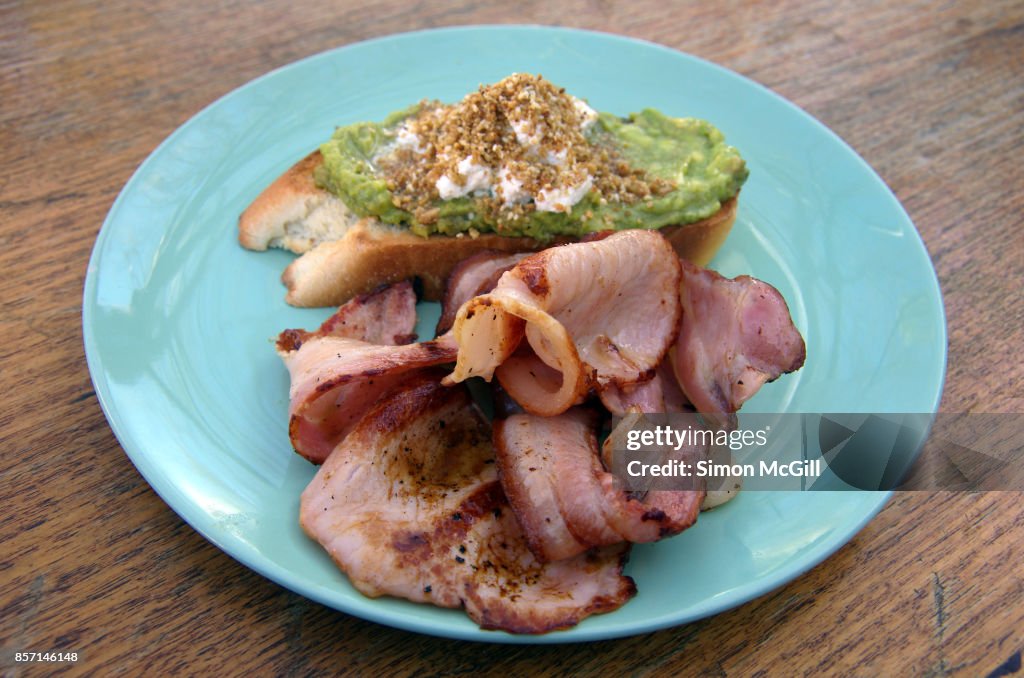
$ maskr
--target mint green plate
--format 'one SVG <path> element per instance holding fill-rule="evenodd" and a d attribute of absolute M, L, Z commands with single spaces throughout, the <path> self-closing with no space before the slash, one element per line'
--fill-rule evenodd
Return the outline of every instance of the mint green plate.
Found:
<path fill-rule="evenodd" d="M 945 320 L 936 278 L 921 240 L 899 203 L 869 166 L 829 130 L 790 103 L 747 79 L 701 60 L 656 45 L 604 34 L 540 27 L 471 27 L 404 34 L 362 43 L 314 56 L 268 74 L 219 99 L 178 129 L 141 165 L 114 203 L 95 244 L 84 289 L 83 326 L 88 362 L 100 403 L 123 448 L 156 492 L 186 521 L 224 552 L 285 587 L 344 612 L 396 627 L 457 638 L 511 642 L 564 642 L 627 636 L 687 622 L 736 606 L 798 577 L 847 542 L 886 503 L 888 493 L 749 492 L 701 518 L 696 527 L 669 541 L 635 548 L 627 572 L 636 579 L 640 595 L 617 612 L 588 619 L 572 630 L 532 638 L 479 630 L 462 612 L 360 595 L 297 525 L 299 495 L 315 469 L 291 451 L 287 437 L 288 377 L 270 341 L 282 328 L 315 326 L 330 310 L 286 306 L 279 276 L 292 254 L 246 252 L 235 242 L 238 213 L 276 176 L 330 135 L 335 125 L 374 119 L 426 97 L 454 101 L 478 86 L 517 71 L 538 72 L 599 108 L 622 114 L 652 105 L 672 115 L 709 118 L 742 151 L 751 169 L 733 233 L 713 265 L 728 275 L 751 273 L 779 287 L 809 345 L 804 369 L 767 386 L 747 407 L 764 412 L 932 412 L 937 408 L 945 367 Z"/>

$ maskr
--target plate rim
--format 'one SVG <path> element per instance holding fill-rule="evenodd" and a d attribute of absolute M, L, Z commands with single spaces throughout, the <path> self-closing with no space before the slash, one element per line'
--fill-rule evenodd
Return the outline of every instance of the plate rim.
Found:
<path fill-rule="evenodd" d="M 193 503 L 172 498 L 175 488 L 166 486 L 157 479 L 159 472 L 136 440 L 130 437 L 112 394 L 99 349 L 93 316 L 102 254 L 124 202 L 151 165 L 158 163 L 159 156 L 209 111 L 242 90 L 259 86 L 264 81 L 313 61 L 333 59 L 339 53 L 367 48 L 377 44 L 434 36 L 487 31 L 508 32 L 540 32 L 552 35 L 586 35 L 636 48 L 653 49 L 687 60 L 770 96 L 800 118 L 840 144 L 874 182 L 903 219 L 931 273 L 928 282 L 936 303 L 941 359 L 935 368 L 937 379 L 930 412 L 937 412 L 944 389 L 948 362 L 948 327 L 944 301 L 932 259 L 917 227 L 885 181 L 849 143 L 795 103 L 749 77 L 692 54 L 648 40 L 603 31 L 533 24 L 481 24 L 431 28 L 383 35 L 331 48 L 278 66 L 222 94 L 189 117 L 154 147 L 133 171 L 108 210 L 91 249 L 82 295 L 82 333 L 88 370 L 100 407 L 119 445 L 153 491 L 180 518 L 216 548 L 254 572 L 299 595 L 346 614 L 407 631 L 460 640 L 522 644 L 559 644 L 627 637 L 687 624 L 722 612 L 765 595 L 798 578 L 845 546 L 887 503 L 893 492 L 864 492 L 872 497 L 861 519 L 850 524 L 825 545 L 817 547 L 794 568 L 780 570 L 736 587 L 687 615 L 656 619 L 621 630 L 579 628 L 536 636 L 523 636 L 459 626 L 440 626 L 399 613 L 388 613 L 367 597 L 350 606 L 328 596 L 324 590 L 260 555 L 247 544 L 229 533 L 217 535 L 204 524 L 205 514 Z"/>

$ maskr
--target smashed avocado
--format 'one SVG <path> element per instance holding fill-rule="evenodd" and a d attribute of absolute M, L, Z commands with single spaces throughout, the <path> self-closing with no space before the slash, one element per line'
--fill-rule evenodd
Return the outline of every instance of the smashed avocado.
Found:
<path fill-rule="evenodd" d="M 737 194 L 749 174 L 739 151 L 725 143 L 723 134 L 707 121 L 691 118 L 672 118 L 650 108 L 624 118 L 601 112 L 584 133 L 587 143 L 607 145 L 621 159 L 668 187 L 641 198 L 630 200 L 607 200 L 596 187 L 588 191 L 576 204 L 563 211 L 520 210 L 511 214 L 495 208 L 494 188 L 445 200 L 437 197 L 428 218 L 417 218 L 417 214 L 401 208 L 376 165 L 377 157 L 394 145 L 398 126 L 418 113 L 419 105 L 395 113 L 380 123 L 364 122 L 341 127 L 320 148 L 324 161 L 315 173 L 316 184 L 340 197 L 357 215 L 378 217 L 384 223 L 404 226 L 424 237 L 434 234 L 454 235 L 465 232 L 494 232 L 509 236 L 529 236 L 544 241 L 559 235 L 581 236 L 589 232 L 635 228 L 654 229 L 673 224 L 692 223 L 715 214 L 724 202 Z"/>

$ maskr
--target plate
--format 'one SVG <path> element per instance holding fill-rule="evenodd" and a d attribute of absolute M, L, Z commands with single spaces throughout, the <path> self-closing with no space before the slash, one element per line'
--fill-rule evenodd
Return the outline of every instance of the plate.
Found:
<path fill-rule="evenodd" d="M 426 97 L 454 101 L 479 86 L 518 71 L 539 73 L 600 109 L 624 114 L 650 105 L 674 116 L 697 116 L 713 121 L 742 152 L 751 170 L 733 233 L 712 266 L 729 275 L 751 273 L 779 287 L 809 345 L 806 367 L 764 388 L 746 409 L 765 412 L 934 412 L 945 372 L 945 322 L 937 281 L 921 240 L 899 203 L 869 166 L 823 125 L 767 89 L 723 68 L 661 46 L 610 35 L 555 28 L 502 26 L 458 28 L 395 35 L 319 54 L 267 74 L 216 101 L 169 136 L 136 171 L 113 205 L 94 246 L 84 290 L 83 327 L 88 363 L 99 400 L 117 438 L 141 474 L 170 507 L 212 543 L 245 565 L 295 592 L 352 615 L 413 631 L 464 639 L 535 643 L 592 640 L 631 635 L 692 621 L 750 600 L 800 575 L 846 543 L 884 504 L 889 494 L 865 492 L 749 492 L 701 518 L 696 527 L 669 541 L 636 547 L 627 570 L 640 587 L 637 598 L 614 613 L 589 618 L 574 629 L 533 638 L 481 631 L 462 612 L 360 595 L 297 525 L 299 495 L 315 469 L 291 451 L 287 437 L 288 375 L 273 351 L 272 338 L 284 327 L 315 327 L 330 309 L 295 309 L 284 304 L 279 275 L 293 255 L 244 251 L 235 240 L 238 213 L 275 177 L 329 136 L 336 125 L 374 119 Z"/>

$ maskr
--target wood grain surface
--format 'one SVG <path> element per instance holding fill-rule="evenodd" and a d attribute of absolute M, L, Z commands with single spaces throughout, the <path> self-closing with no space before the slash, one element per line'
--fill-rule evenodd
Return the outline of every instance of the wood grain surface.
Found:
<path fill-rule="evenodd" d="M 251 572 L 200 537 L 162 502 L 130 464 L 103 417 L 86 370 L 80 324 L 82 287 L 91 246 L 114 198 L 139 163 L 173 130 L 213 100 L 266 71 L 325 49 L 395 32 L 454 24 L 539 23 L 596 29 L 655 41 L 711 60 L 762 83 L 809 111 L 851 144 L 889 184 L 916 223 L 938 271 L 949 323 L 949 368 L 941 409 L 951 412 L 1024 412 L 1024 308 L 1021 285 L 1024 275 L 1024 4 L 1018 2 L 836 3 L 823 1 L 680 3 L 658 0 L 363 2 L 232 1 L 0 2 L 0 373 L 0 650 L 78 650 L 80 662 L 55 667 L 2 665 L 5 675 L 43 675 L 57 669 L 75 675 L 449 675 L 554 673 L 588 675 L 1010 675 L 1020 670 L 1024 641 L 1024 504 L 1021 493 L 900 493 L 861 533 L 824 563 L 779 590 L 713 618 L 639 637 L 591 644 L 517 647 L 449 641 L 386 628 L 321 607 Z"/>

